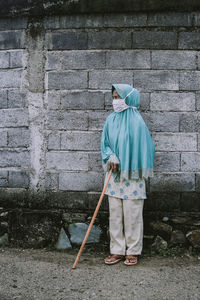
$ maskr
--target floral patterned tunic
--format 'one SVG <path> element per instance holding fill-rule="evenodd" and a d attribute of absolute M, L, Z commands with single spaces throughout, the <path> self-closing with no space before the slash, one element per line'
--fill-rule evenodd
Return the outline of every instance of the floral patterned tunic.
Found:
<path fill-rule="evenodd" d="M 105 194 L 111 196 L 112 196 L 126 200 L 127 199 L 145 199 L 147 198 L 146 193 L 146 186 L 145 179 L 135 179 L 122 182 L 118 182 L 114 179 L 115 175 L 116 174 L 112 174 L 107 187 Z M 104 183 L 104 185 L 107 179 L 108 173 L 109 172 L 106 172 Z"/>

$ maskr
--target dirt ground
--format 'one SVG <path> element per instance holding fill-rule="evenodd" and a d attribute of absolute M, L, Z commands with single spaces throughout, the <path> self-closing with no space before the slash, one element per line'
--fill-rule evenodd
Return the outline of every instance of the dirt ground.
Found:
<path fill-rule="evenodd" d="M 128 267 L 124 265 L 122 261 L 115 265 L 111 266 L 105 265 L 103 260 L 108 253 L 102 252 L 88 252 L 85 248 L 75 270 L 71 268 L 78 252 L 77 250 L 73 250 L 62 252 L 46 249 L 0 248 L 0 300 L 12 300 L 16 299 L 25 300 L 71 300 L 103 299 L 120 300 L 124 299 L 139 300 L 155 300 L 168 299 L 185 300 L 200 299 L 200 255 L 190 256 L 188 252 L 181 256 L 174 256 L 174 257 L 154 255 L 144 255 L 140 256 L 138 264 L 133 267 Z"/>

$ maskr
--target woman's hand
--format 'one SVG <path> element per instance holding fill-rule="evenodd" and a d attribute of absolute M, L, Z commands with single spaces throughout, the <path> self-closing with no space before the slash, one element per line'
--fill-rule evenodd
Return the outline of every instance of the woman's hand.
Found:
<path fill-rule="evenodd" d="M 112 167 L 113 173 L 115 173 L 119 171 L 119 164 L 115 163 L 109 162 L 109 171 Z"/>

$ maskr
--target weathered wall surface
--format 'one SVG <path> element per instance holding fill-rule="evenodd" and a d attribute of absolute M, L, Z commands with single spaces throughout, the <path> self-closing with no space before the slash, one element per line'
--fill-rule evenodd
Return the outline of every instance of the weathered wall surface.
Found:
<path fill-rule="evenodd" d="M 81 14 L 57 16 L 10 18 L 0 20 L 0 164 L 0 206 L 6 208 L 18 207 L 46 209 L 53 208 L 80 211 L 93 211 L 99 198 L 103 185 L 103 172 L 101 164 L 100 147 L 101 132 L 107 115 L 112 111 L 111 84 L 121 82 L 131 84 L 139 90 L 141 95 L 140 111 L 151 133 L 156 145 L 155 166 L 155 176 L 147 181 L 147 199 L 145 203 L 145 213 L 174 214 L 191 212 L 198 213 L 200 206 L 200 43 L 200 15 L 199 11 L 173 12 L 151 12 Z M 107 202 L 104 201 L 100 210 L 107 210 Z"/>

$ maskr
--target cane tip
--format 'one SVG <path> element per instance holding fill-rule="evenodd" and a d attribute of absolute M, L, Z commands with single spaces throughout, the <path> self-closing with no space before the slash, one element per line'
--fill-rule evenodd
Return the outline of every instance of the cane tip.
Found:
<path fill-rule="evenodd" d="M 75 269 L 76 267 L 77 266 L 72 266 L 72 269 Z"/>

